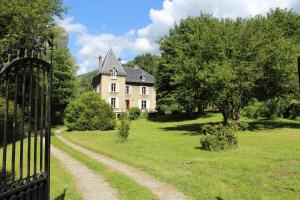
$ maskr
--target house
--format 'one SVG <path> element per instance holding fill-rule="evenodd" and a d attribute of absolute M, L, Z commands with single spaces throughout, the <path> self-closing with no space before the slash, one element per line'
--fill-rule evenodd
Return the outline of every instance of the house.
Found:
<path fill-rule="evenodd" d="M 137 107 L 144 111 L 150 112 L 155 110 L 156 104 L 156 93 L 154 85 L 155 83 L 155 78 L 150 74 L 137 66 L 131 67 L 123 67 L 121 63 L 121 59 L 117 59 L 112 49 L 109 49 L 104 59 L 100 55 L 99 60 L 99 70 L 98 74 L 94 77 L 93 82 L 93 86 L 94 90 L 100 94 L 103 100 L 109 103 L 113 108 L 116 115 L 118 115 L 129 110 L 129 109 L 133 107 Z"/>

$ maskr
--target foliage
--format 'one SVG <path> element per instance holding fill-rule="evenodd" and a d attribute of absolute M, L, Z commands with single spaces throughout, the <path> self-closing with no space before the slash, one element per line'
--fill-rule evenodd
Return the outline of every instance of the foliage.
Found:
<path fill-rule="evenodd" d="M 150 53 L 145 53 L 147 54 L 140 55 L 135 57 L 133 61 L 129 61 L 128 63 L 124 64 L 124 66 L 131 67 L 132 67 L 135 65 L 139 66 L 139 67 L 152 75 L 156 76 L 156 73 L 158 66 L 160 58 L 159 56 L 148 54 Z"/>
<path fill-rule="evenodd" d="M 9 101 L 8 114 L 7 119 L 8 123 L 7 132 L 7 143 L 10 143 L 12 140 L 13 122 L 14 116 L 14 105 L 13 101 Z M 1 133 L 5 132 L 4 131 L 4 121 L 5 117 L 6 105 L 5 106 L 6 100 L 2 97 L 0 97 L 0 129 Z M 21 114 L 19 106 L 17 108 L 17 112 L 16 119 L 18 122 L 21 118 Z M 3 144 L 3 135 L 4 134 L 0 134 L 0 148 Z"/>
<path fill-rule="evenodd" d="M 131 120 L 135 120 L 139 118 L 141 114 L 141 110 L 137 107 L 133 107 L 129 109 L 129 113 L 128 113 L 130 121 Z"/>
<path fill-rule="evenodd" d="M 77 86 L 77 90 L 76 92 L 78 95 L 84 92 L 91 91 L 93 90 L 92 85 L 92 81 L 93 77 L 97 74 L 98 70 L 94 70 L 96 71 L 93 71 L 77 76 L 77 80 L 76 84 Z"/>
<path fill-rule="evenodd" d="M 124 117 L 120 117 L 119 122 L 118 126 L 117 124 L 117 129 L 118 137 L 119 141 L 123 142 L 127 140 L 129 135 L 130 125 L 130 120 L 126 117 L 122 116 Z"/>
<path fill-rule="evenodd" d="M 18 42 L 20 42 L 28 47 L 32 47 L 33 41 L 37 42 L 43 42 L 49 40 L 49 36 L 53 33 L 53 27 L 55 23 L 54 17 L 62 17 L 62 14 L 66 11 L 62 4 L 62 0 L 56 0 L 52 1 L 44 0 L 33 0 L 29 1 L 25 0 L 1 0 L 0 9 L 0 54 L 5 55 L 7 50 L 8 44 L 10 43 L 14 46 Z M 1 56 L 6 58 L 7 56 Z"/>
<path fill-rule="evenodd" d="M 276 98 L 269 99 L 264 102 L 261 112 L 263 117 L 264 117 L 267 119 L 273 119 L 279 117 L 281 117 L 285 109 L 289 104 L 288 100 L 284 98 L 280 97 L 274 97 Z"/>
<path fill-rule="evenodd" d="M 77 99 L 71 101 L 67 107 L 65 111 L 65 124 L 69 130 L 81 130 L 79 131 L 88 130 L 112 130 L 115 126 L 115 116 L 113 112 L 112 107 L 103 100 L 101 98 L 98 93 L 90 92 L 86 92 L 78 97 Z"/>
<path fill-rule="evenodd" d="M 232 147 L 236 147 L 238 144 L 237 136 L 235 135 L 233 130 L 229 128 L 225 127 L 219 127 L 213 131 L 213 133 L 205 135 L 200 141 L 201 149 L 205 150 L 212 151 L 224 150 Z"/>
<path fill-rule="evenodd" d="M 62 28 L 56 27 L 55 30 L 56 37 L 54 42 L 55 46 L 53 54 L 53 67 L 54 71 L 53 76 L 52 112 L 52 123 L 63 123 L 63 112 L 70 101 L 75 95 L 75 74 L 77 69 L 76 67 L 74 58 L 73 58 L 69 49 L 67 46 L 68 42 L 68 36 L 66 32 Z"/>
<path fill-rule="evenodd" d="M 257 99 L 253 99 L 248 105 L 243 108 L 241 112 L 242 116 L 244 116 L 248 118 L 256 119 L 262 116 L 262 114 L 263 102 L 258 101 Z"/>
<path fill-rule="evenodd" d="M 285 113 L 286 115 L 292 119 L 297 119 L 295 118 L 300 117 L 300 101 L 295 99 L 291 101 L 290 105 L 286 108 Z"/>
<path fill-rule="evenodd" d="M 280 95 L 295 93 L 297 86 L 295 71 L 296 67 L 296 59 L 300 53 L 300 40 L 297 40 L 300 29 L 299 15 L 291 11 L 278 9 L 270 10 L 266 16 L 256 16 L 252 18 L 220 19 L 204 14 L 198 17 L 190 17 L 182 21 L 171 30 L 168 35 L 160 39 L 160 47 L 162 55 L 157 74 L 157 92 L 159 111 L 167 107 L 177 105 L 176 108 L 181 112 L 189 112 L 200 111 L 205 106 L 212 103 L 218 107 L 222 114 L 226 123 L 232 120 L 237 122 L 240 118 L 240 111 L 254 98 L 260 100 L 268 100 Z"/>

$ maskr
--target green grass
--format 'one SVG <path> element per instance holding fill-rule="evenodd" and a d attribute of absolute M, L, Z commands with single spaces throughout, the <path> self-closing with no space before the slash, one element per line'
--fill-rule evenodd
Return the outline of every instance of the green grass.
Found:
<path fill-rule="evenodd" d="M 142 119 L 132 122 L 129 141 L 125 143 L 116 142 L 115 131 L 68 132 L 62 133 L 64 137 L 73 142 L 94 151 L 105 154 L 136 167 L 164 181 L 173 185 L 194 199 L 300 199 L 300 122 L 288 120 L 261 121 L 250 121 L 251 131 L 242 132 L 238 133 L 240 147 L 222 152 L 207 152 L 198 149 L 201 136 L 198 131 L 202 123 L 221 121 L 222 117 L 218 114 L 209 114 L 205 117 L 194 119 L 177 121 L 167 116 L 153 120 Z"/>
<path fill-rule="evenodd" d="M 65 196 L 65 200 L 77 200 L 82 199 L 80 194 L 77 192 L 73 177 L 63 168 L 59 162 L 55 157 L 51 156 L 51 189 L 50 193 L 51 199 L 54 199 L 64 194 Z M 20 173 L 19 172 L 18 168 L 19 164 L 20 146 L 19 142 L 17 142 L 16 145 L 16 178 L 18 178 Z M 24 142 L 24 161 L 23 176 L 26 175 L 27 171 L 27 138 Z M 10 144 L 7 149 L 7 170 L 11 172 L 11 155 L 12 147 Z M 33 171 L 33 149 L 32 149 L 31 154 L 31 174 Z M 0 148 L 0 159 L 2 162 L 2 158 L 3 150 L 4 149 Z M 33 137 L 32 139 L 32 148 L 33 148 Z M 38 149 L 38 156 L 39 154 L 39 147 Z M 39 159 L 38 162 L 36 163 L 39 163 Z"/>
<path fill-rule="evenodd" d="M 111 170 L 104 166 L 100 164 L 96 161 L 77 151 L 72 149 L 61 142 L 56 138 L 52 136 L 52 144 L 53 144 L 58 148 L 64 151 L 87 166 L 87 167 L 105 178 L 111 186 L 117 189 L 119 194 L 120 200 L 140 200 L 142 196 L 142 200 L 155 200 L 157 199 L 152 193 L 142 186 L 141 186 L 129 178 L 116 172 Z"/>

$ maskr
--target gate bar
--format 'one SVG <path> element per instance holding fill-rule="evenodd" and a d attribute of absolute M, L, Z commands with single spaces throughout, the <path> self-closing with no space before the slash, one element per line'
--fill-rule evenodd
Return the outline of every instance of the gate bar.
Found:
<path fill-rule="evenodd" d="M 22 112 L 21 127 L 20 144 L 20 181 L 22 181 L 23 177 L 23 150 L 24 130 L 25 110 L 24 112 L 25 106 L 25 95 L 26 79 L 26 73 L 25 68 L 23 72 L 22 93 Z"/>
<path fill-rule="evenodd" d="M 18 87 L 19 71 L 16 72 L 15 84 L 15 88 L 14 103 L 14 114 L 13 123 L 12 144 L 12 176 L 12 180 L 14 183 L 15 177 L 15 157 L 16 139 L 18 127 L 17 124 L 17 105 L 18 91 Z"/>
<path fill-rule="evenodd" d="M 28 144 L 27 161 L 27 181 L 30 181 L 30 176 L 31 158 L 31 138 L 32 120 L 32 88 L 33 82 L 32 71 L 32 67 L 30 67 L 30 79 L 29 96 L 29 108 L 28 113 L 29 111 L 28 129 Z"/>

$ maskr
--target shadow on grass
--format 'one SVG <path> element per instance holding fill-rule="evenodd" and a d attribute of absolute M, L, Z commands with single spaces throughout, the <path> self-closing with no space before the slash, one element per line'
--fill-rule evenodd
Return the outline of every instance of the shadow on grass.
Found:
<path fill-rule="evenodd" d="M 284 128 L 295 128 L 300 129 L 300 123 L 295 121 L 296 122 L 280 122 L 276 121 L 262 120 L 258 120 L 260 121 L 249 122 L 249 128 L 247 128 L 251 131 L 266 130 L 270 130 Z"/>
<path fill-rule="evenodd" d="M 212 116 L 213 116 L 213 114 L 208 112 L 204 112 L 206 113 L 201 113 L 183 114 L 170 114 L 160 115 L 152 117 L 148 117 L 147 120 L 154 122 L 166 123 L 169 122 L 175 122 L 182 121 L 193 120 L 201 117 L 202 118 L 208 118 Z"/>
<path fill-rule="evenodd" d="M 208 125 L 216 125 L 222 123 L 220 122 L 209 122 L 207 123 L 197 123 L 181 125 L 174 126 L 161 128 L 162 130 L 169 131 L 181 131 L 185 132 L 182 134 L 187 135 L 203 135 L 203 133 L 201 131 L 203 126 Z"/>
<path fill-rule="evenodd" d="M 63 193 L 54 199 L 57 200 L 64 200 L 66 196 L 66 190 L 68 189 L 64 189 Z"/>
<path fill-rule="evenodd" d="M 296 122 L 286 122 L 274 121 L 264 120 L 261 120 L 252 122 L 247 123 L 249 124 L 248 130 L 251 131 L 270 130 L 284 128 L 289 128 L 300 129 L 300 123 L 295 121 Z M 167 131 L 180 131 L 184 132 L 181 134 L 185 135 L 189 135 L 193 136 L 198 135 L 204 135 L 201 131 L 203 126 L 208 125 L 216 125 L 222 123 L 220 122 L 209 122 L 207 123 L 197 123 L 180 125 L 167 127 L 161 128 L 162 130 Z"/>
<path fill-rule="evenodd" d="M 0 173 L 0 188 L 6 187 L 10 181 L 11 179 L 11 173 L 10 172 L 6 172 L 5 176 L 1 171 Z"/>

